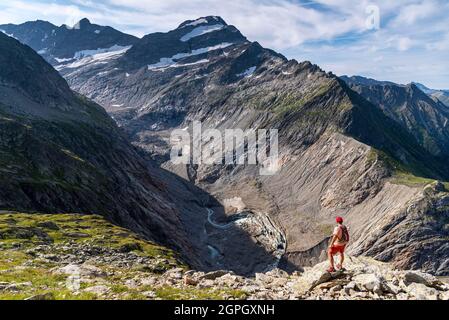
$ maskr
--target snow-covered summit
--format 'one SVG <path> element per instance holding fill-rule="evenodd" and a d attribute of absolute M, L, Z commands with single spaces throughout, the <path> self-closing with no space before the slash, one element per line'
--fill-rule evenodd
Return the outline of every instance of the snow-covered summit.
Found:
<path fill-rule="evenodd" d="M 189 28 L 208 25 L 220 25 L 227 26 L 227 24 L 221 17 L 215 16 L 208 16 L 206 17 L 201 17 L 195 20 L 188 20 L 182 23 L 178 28 L 178 29 L 185 28 Z"/>

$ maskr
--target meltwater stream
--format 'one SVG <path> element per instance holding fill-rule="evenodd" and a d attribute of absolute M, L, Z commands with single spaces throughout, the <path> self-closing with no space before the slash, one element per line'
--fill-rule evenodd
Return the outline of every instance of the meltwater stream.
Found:
<path fill-rule="evenodd" d="M 208 248 L 210 254 L 210 258 L 216 263 L 216 266 L 224 269 L 235 270 L 242 268 L 246 270 L 245 272 L 265 272 L 278 267 L 280 261 L 285 252 L 286 246 L 286 242 L 284 234 L 280 231 L 266 214 L 247 211 L 240 212 L 229 217 L 225 223 L 219 223 L 214 218 L 215 213 L 213 209 L 207 208 L 207 222 L 208 226 L 205 229 L 209 239 Z M 252 265 L 255 270 L 249 270 Z"/>

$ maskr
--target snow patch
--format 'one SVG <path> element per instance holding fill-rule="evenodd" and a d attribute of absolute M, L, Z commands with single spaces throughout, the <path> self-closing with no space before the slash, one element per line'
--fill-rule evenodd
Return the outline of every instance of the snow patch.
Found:
<path fill-rule="evenodd" d="M 129 46 L 125 47 L 116 45 L 112 47 L 105 49 L 90 50 L 86 50 L 82 52 L 77 52 L 74 58 L 70 59 L 59 59 L 62 63 L 63 62 L 69 61 L 77 59 L 78 60 L 66 65 L 60 65 L 55 68 L 59 71 L 65 68 L 72 69 L 91 64 L 102 63 L 106 63 L 110 60 L 115 59 L 121 56 L 129 50 L 133 46 Z M 76 58 L 84 55 L 82 54 L 89 54 L 81 58 Z M 58 62 L 58 58 L 54 58 L 57 60 Z"/>
<path fill-rule="evenodd" d="M 208 22 L 205 18 L 201 18 L 199 19 L 198 19 L 192 22 L 185 25 L 184 27 L 191 26 L 196 26 L 201 24 L 208 23 Z"/>
<path fill-rule="evenodd" d="M 99 30 L 95 30 L 94 32 L 95 34 L 99 34 L 102 32 Z"/>
<path fill-rule="evenodd" d="M 256 66 L 252 67 L 251 67 L 246 70 L 242 73 L 241 74 L 237 74 L 237 77 L 251 77 L 253 75 L 257 68 Z"/>
<path fill-rule="evenodd" d="M 165 58 L 161 58 L 159 62 L 151 65 L 148 65 L 148 70 L 150 70 L 162 68 L 166 68 L 173 65 L 177 65 L 175 60 L 179 60 L 184 58 L 203 54 L 209 52 L 225 48 L 232 45 L 232 43 L 223 43 L 218 45 L 209 47 L 192 50 L 190 53 L 179 53 L 169 58 L 163 57 Z M 178 63 L 177 67 L 181 66 L 192 65 L 188 64 L 180 65 Z M 209 62 L 209 60 L 205 61 L 206 59 L 200 63 Z M 194 63 L 193 64 L 197 64 L 198 62 Z"/>
<path fill-rule="evenodd" d="M 213 25 L 201 26 L 196 28 L 187 34 L 183 36 L 180 40 L 183 42 L 185 42 L 195 37 L 196 37 L 212 32 L 222 30 L 225 26 L 221 24 L 215 24 L 217 25 Z"/>
<path fill-rule="evenodd" d="M 71 61 L 74 59 L 72 58 L 53 58 L 59 63 L 61 63 Z"/>
<path fill-rule="evenodd" d="M 176 63 L 160 67 L 154 67 L 148 66 L 148 70 L 159 71 L 164 71 L 170 68 L 178 68 L 190 66 L 195 65 L 202 64 L 210 62 L 211 61 L 207 59 L 203 59 L 195 62 L 182 64 Z"/>
<path fill-rule="evenodd" d="M 116 45 L 113 46 L 109 48 L 99 48 L 95 50 L 85 50 L 79 51 L 75 53 L 74 58 L 78 60 L 87 57 L 97 55 L 104 53 L 116 52 L 124 49 L 127 48 L 129 49 L 131 47 L 127 47 Z"/>
<path fill-rule="evenodd" d="M 204 78 L 210 75 L 208 74 L 204 74 L 200 75 L 195 75 L 195 80 L 203 79 Z"/>
<path fill-rule="evenodd" d="M 0 28 L 0 32 L 4 33 L 4 34 L 17 40 L 19 40 L 12 34 L 8 34 L 5 30 L 1 29 Z"/>

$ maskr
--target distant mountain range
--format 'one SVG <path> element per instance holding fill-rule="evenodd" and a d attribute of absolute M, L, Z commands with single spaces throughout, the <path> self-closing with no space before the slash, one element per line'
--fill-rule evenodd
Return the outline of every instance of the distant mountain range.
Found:
<path fill-rule="evenodd" d="M 437 99 L 443 103 L 447 106 L 449 106 L 449 90 L 440 90 L 430 89 L 427 87 L 419 83 L 415 83 L 416 86 L 422 91 L 434 98 Z"/>
<path fill-rule="evenodd" d="M 177 225 L 193 239 L 179 246 L 186 256 L 190 250 L 213 267 L 231 269 L 246 274 L 275 265 L 291 270 L 323 259 L 322 253 L 336 214 L 345 216 L 353 236 L 349 252 L 358 255 L 368 255 L 384 261 L 391 261 L 398 268 L 421 268 L 440 275 L 448 274 L 447 263 L 449 252 L 447 221 L 449 197 L 444 185 L 433 180 L 449 181 L 449 137 L 447 129 L 448 109 L 443 103 L 432 99 L 413 84 L 405 86 L 358 77 L 338 77 L 307 61 L 297 62 L 247 39 L 239 30 L 219 17 L 210 16 L 187 21 L 171 32 L 150 34 L 140 39 L 113 32 L 118 38 L 101 38 L 94 30 L 103 30 L 82 19 L 79 30 L 70 30 L 88 44 L 61 49 L 58 41 L 51 51 L 41 51 L 50 46 L 36 46 L 44 33 L 36 32 L 36 38 L 28 37 L 41 22 L 23 24 L 29 28 L 21 34 L 11 29 L 0 28 L 41 53 L 67 80 L 71 88 L 101 104 L 115 120 L 151 166 L 159 166 L 183 178 L 189 190 L 195 185 L 218 200 L 220 204 L 183 192 L 185 199 L 191 195 L 193 210 L 183 202 L 166 204 L 174 211 L 179 204 L 184 209 L 176 215 L 179 219 L 152 225 L 154 230 L 168 228 L 170 234 Z M 222 133 L 226 129 L 266 128 L 279 130 L 280 171 L 272 176 L 259 176 L 257 166 L 217 165 L 173 165 L 170 161 L 170 132 L 174 129 L 190 130 L 193 120 L 202 121 L 203 127 L 217 129 Z M 162 188 L 172 201 L 179 187 L 171 178 Z M 165 208 L 165 200 L 155 199 L 143 206 Z M 200 203 L 208 206 L 195 218 L 184 210 L 195 211 Z M 176 235 L 173 242 L 186 238 L 182 235 Z M 199 246 L 211 251 L 207 255 Z M 201 141 L 204 148 L 209 141 Z"/>
<path fill-rule="evenodd" d="M 431 89 L 419 83 L 413 82 L 407 85 L 398 84 L 393 82 L 387 81 L 381 81 L 373 79 L 360 76 L 341 76 L 342 79 L 350 84 L 354 84 L 366 86 L 387 86 L 404 87 L 414 85 L 420 90 L 431 97 L 438 103 L 437 99 L 444 104 L 449 107 L 449 90 L 439 90 Z"/>
<path fill-rule="evenodd" d="M 390 82 L 386 82 L 378 81 L 361 77 L 344 77 L 342 79 L 355 91 L 374 104 L 380 107 L 387 116 L 399 123 L 411 133 L 418 141 L 423 146 L 431 153 L 438 156 L 445 157 L 449 156 L 449 107 L 437 99 L 432 99 L 430 91 L 424 92 L 416 84 L 401 85 Z"/>
<path fill-rule="evenodd" d="M 87 19 L 83 19 L 73 26 L 69 26 L 63 25 L 58 27 L 48 22 L 39 20 L 25 23 L 18 25 L 10 24 L 0 25 L 0 30 L 14 38 L 18 39 L 23 43 L 29 46 L 44 57 L 47 61 L 54 65 L 63 61 L 68 61 L 101 52 L 107 52 L 119 48 L 127 48 L 137 42 L 138 38 L 118 31 L 110 27 L 106 27 L 93 24 Z"/>

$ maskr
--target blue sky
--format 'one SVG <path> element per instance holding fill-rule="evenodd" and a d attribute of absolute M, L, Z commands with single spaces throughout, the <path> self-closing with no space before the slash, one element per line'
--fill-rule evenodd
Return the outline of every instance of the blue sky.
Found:
<path fill-rule="evenodd" d="M 394 81 L 399 83 L 420 82 L 435 89 L 449 89 L 449 1 L 443 0 L 314 0 L 240 0 L 236 1 L 206 0 L 106 0 L 102 1 L 88 0 L 1 0 L 0 5 L 0 23 L 18 23 L 37 19 L 46 20 L 58 25 L 65 23 L 70 25 L 85 17 L 98 24 L 110 25 L 122 31 L 140 36 L 157 31 L 167 31 L 177 27 L 181 22 L 208 15 L 218 15 L 237 27 L 250 39 L 300 61 L 309 60 L 326 70 L 338 74 L 361 75 L 378 79 Z"/>

